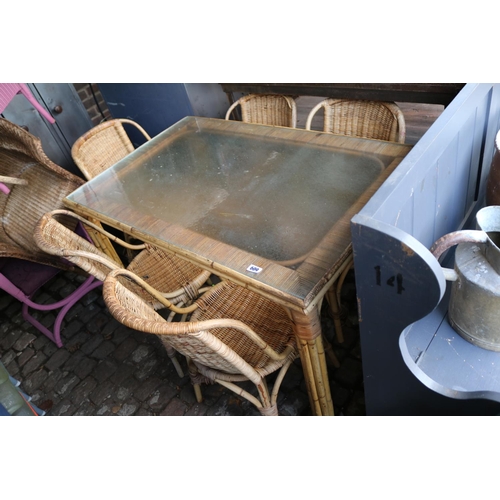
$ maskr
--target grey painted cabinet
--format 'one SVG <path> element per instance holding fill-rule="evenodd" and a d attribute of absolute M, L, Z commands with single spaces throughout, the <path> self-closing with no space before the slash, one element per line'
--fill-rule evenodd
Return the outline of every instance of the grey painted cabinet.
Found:
<path fill-rule="evenodd" d="M 71 147 L 77 138 L 92 127 L 92 123 L 88 114 L 72 84 L 68 83 L 29 83 L 29 88 L 37 100 L 55 119 L 56 123 L 52 124 L 45 120 L 23 95 L 16 95 L 1 115 L 12 122 L 25 128 L 32 134 L 40 138 L 45 153 L 55 163 L 77 175 L 82 176 L 71 157 Z"/>
<path fill-rule="evenodd" d="M 452 339 L 452 330 L 446 327 L 446 286 L 439 263 L 428 250 L 433 242 L 445 234 L 464 228 L 473 228 L 475 213 L 483 206 L 485 187 L 493 154 L 495 136 L 500 127 L 500 84 L 467 84 L 360 212 L 351 220 L 351 226 L 360 320 L 360 331 L 367 415 L 415 415 L 496 414 L 500 412 L 500 383 L 493 390 L 491 382 L 500 378 L 500 353 L 493 354 L 473 346 L 459 345 L 460 339 Z M 496 361 L 491 365 L 492 356 Z"/>

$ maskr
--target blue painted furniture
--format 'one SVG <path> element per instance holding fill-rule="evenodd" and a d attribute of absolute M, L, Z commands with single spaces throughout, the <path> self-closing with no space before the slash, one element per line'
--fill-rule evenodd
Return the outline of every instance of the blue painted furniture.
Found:
<path fill-rule="evenodd" d="M 224 118 L 229 105 L 229 101 L 219 85 L 215 83 L 138 83 L 99 83 L 98 86 L 111 114 L 115 118 L 128 118 L 138 123 L 153 137 L 188 115 L 218 118 Z M 130 137 L 136 148 L 145 142 L 144 138 L 135 130 L 130 130 Z"/>
<path fill-rule="evenodd" d="M 366 205 L 351 221 L 351 227 L 360 320 L 360 330 L 367 415 L 420 415 L 497 414 L 500 410 L 500 371 L 500 353 L 493 353 L 469 344 L 453 332 L 446 319 L 447 301 L 447 287 L 440 265 L 428 250 L 434 241 L 445 234 L 459 229 L 473 227 L 475 214 L 483 205 L 486 181 L 493 154 L 494 138 L 500 127 L 500 84 L 467 84 Z M 453 255 L 448 254 L 446 265 L 451 268 Z"/>

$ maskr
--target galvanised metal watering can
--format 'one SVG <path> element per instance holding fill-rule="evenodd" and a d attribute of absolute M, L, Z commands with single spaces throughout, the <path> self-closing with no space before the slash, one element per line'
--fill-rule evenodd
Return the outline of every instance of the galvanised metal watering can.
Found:
<path fill-rule="evenodd" d="M 473 344 L 492 351 L 500 351 L 500 206 L 488 206 L 478 211 L 476 215 L 477 230 L 466 230 L 450 233 L 437 240 L 430 250 L 437 259 L 448 249 L 456 245 L 454 270 L 448 269 L 443 269 L 446 279 L 452 282 L 451 292 L 448 310 L 448 318 L 451 325 L 458 334 Z"/>

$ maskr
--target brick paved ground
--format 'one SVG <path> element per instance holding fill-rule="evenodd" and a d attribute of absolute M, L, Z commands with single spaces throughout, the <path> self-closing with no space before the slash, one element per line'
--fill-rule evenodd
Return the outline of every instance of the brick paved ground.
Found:
<path fill-rule="evenodd" d="M 12 376 L 21 381 L 21 389 L 33 397 L 32 401 L 49 416 L 92 415 L 144 416 L 163 415 L 181 416 L 260 415 L 253 405 L 218 385 L 202 386 L 204 402 L 197 404 L 188 376 L 179 378 L 157 337 L 132 330 L 120 324 L 109 315 L 98 288 L 82 299 L 67 315 L 62 332 L 64 347 L 60 348 L 22 318 L 20 303 L 4 292 L 0 292 L 0 359 Z M 332 320 L 324 306 L 322 317 L 324 331 L 333 344 L 342 365 L 338 368 L 329 367 L 330 382 L 336 415 L 365 415 L 354 284 L 352 274 L 346 281 L 343 290 L 345 308 L 343 321 L 345 341 L 342 347 L 335 342 Z M 309 404 L 299 359 L 288 371 L 280 391 L 279 412 L 284 416 L 309 415 Z M 82 278 L 71 273 L 61 273 L 38 292 L 35 301 L 48 303 L 59 299 L 77 286 Z M 50 313 L 34 314 L 45 326 L 50 326 L 54 318 Z"/>

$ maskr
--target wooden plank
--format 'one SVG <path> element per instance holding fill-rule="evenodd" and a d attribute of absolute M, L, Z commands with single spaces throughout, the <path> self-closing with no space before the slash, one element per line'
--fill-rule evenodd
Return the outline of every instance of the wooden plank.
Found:
<path fill-rule="evenodd" d="M 222 89 L 227 93 L 239 92 L 246 93 L 273 93 L 295 95 L 320 96 L 324 97 L 409 102 L 430 103 L 448 105 L 466 84 L 460 83 L 328 83 L 295 83 L 291 84 L 285 83 L 221 83 Z"/>

